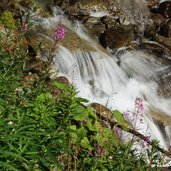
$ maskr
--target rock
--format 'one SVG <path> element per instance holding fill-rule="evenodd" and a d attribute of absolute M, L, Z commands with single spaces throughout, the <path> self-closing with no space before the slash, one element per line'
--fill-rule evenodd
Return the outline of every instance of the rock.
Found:
<path fill-rule="evenodd" d="M 34 6 L 38 8 L 37 11 L 38 14 L 43 17 L 48 18 L 52 16 L 53 16 L 53 10 L 54 4 L 54 0 L 32 0 L 34 4 Z"/>
<path fill-rule="evenodd" d="M 43 59 L 32 57 L 34 58 L 31 57 L 29 58 L 28 59 L 27 64 L 28 72 L 35 73 L 39 75 L 40 75 L 48 70 L 48 63 L 47 62 L 42 60 Z"/>
<path fill-rule="evenodd" d="M 171 19 L 169 19 L 167 20 L 161 24 L 159 29 L 158 32 L 159 34 L 165 37 L 170 38 L 171 38 Z"/>
<path fill-rule="evenodd" d="M 76 33 L 69 30 L 67 30 L 65 38 L 61 43 L 63 46 L 72 51 L 82 50 L 87 51 L 96 51 L 89 43 L 88 41 L 80 38 Z"/>
<path fill-rule="evenodd" d="M 60 95 L 63 93 L 62 90 L 60 90 L 53 85 L 56 81 L 57 82 L 64 84 L 68 86 L 72 86 L 71 85 L 69 81 L 66 77 L 62 76 L 58 77 L 52 79 L 49 79 L 47 80 L 47 84 L 53 96 L 55 96 L 56 100 L 59 101 L 60 101 Z"/>
<path fill-rule="evenodd" d="M 164 125 L 170 125 L 171 123 L 171 116 L 167 115 L 164 111 L 162 111 L 159 109 L 158 109 L 151 107 L 150 109 L 150 113 L 153 118 L 157 121 L 158 121 Z"/>
<path fill-rule="evenodd" d="M 143 41 L 140 45 L 139 47 L 144 50 L 148 53 L 156 56 L 157 57 L 162 59 L 169 58 L 170 54 L 171 56 L 171 51 L 163 45 L 158 43 L 154 41 Z"/>
<path fill-rule="evenodd" d="M 155 5 L 151 7 L 150 8 L 151 12 L 155 13 L 159 13 L 160 14 L 165 18 L 170 18 L 171 16 L 171 1 L 167 0 L 168 1 L 164 1 Z"/>
<path fill-rule="evenodd" d="M 1 0 L 0 5 L 0 14 L 4 11 L 8 9 L 9 8 L 10 0 Z"/>
<path fill-rule="evenodd" d="M 124 20 L 125 20 L 130 23 L 134 24 L 138 23 L 141 24 L 145 22 L 146 20 L 147 19 L 148 19 L 150 15 L 150 11 L 148 7 L 148 5 L 146 1 L 147 0 L 130 0 L 132 1 L 124 0 L 115 0 L 114 2 L 114 6 L 116 6 L 123 14 Z"/>
<path fill-rule="evenodd" d="M 162 73 L 164 74 L 158 76 L 162 77 L 161 78 L 159 82 L 159 86 L 158 93 L 161 97 L 168 98 L 170 98 L 171 96 L 171 76 L 170 72 L 165 73 L 167 74 Z M 170 67 L 169 69 L 171 69 Z"/>
<path fill-rule="evenodd" d="M 64 76 L 60 76 L 58 77 L 57 77 L 51 80 L 51 82 L 57 82 L 65 84 L 69 86 L 71 86 L 71 85 L 68 79 Z"/>
<path fill-rule="evenodd" d="M 99 17 L 102 15 L 107 15 L 116 16 L 120 14 L 121 13 L 119 9 L 115 6 L 114 7 L 113 1 L 109 0 L 103 1 L 105 0 L 93 0 L 95 1 L 89 0 L 77 0 L 71 1 L 73 0 L 67 0 L 69 1 L 63 0 L 65 1 L 55 1 L 55 4 L 60 6 L 61 7 L 62 7 L 65 12 L 69 17 L 70 18 L 75 20 L 76 19 L 83 21 L 84 21 L 88 18 L 92 16 L 94 16 L 95 17 L 98 12 L 102 12 L 103 14 L 98 15 L 97 17 Z"/>
<path fill-rule="evenodd" d="M 109 119 L 112 120 L 114 119 L 112 111 L 106 107 L 98 103 L 93 103 L 90 105 L 95 111 L 95 113 L 99 113 L 98 114 L 103 116 L 104 117 Z"/>
<path fill-rule="evenodd" d="M 171 59 L 171 39 L 164 37 L 165 36 L 156 35 L 155 40 L 166 47 L 164 48 L 167 49 L 168 53 L 169 51 L 170 57 L 167 58 Z"/>
<path fill-rule="evenodd" d="M 149 39 L 152 40 L 154 40 L 154 38 L 156 35 L 160 27 L 160 26 L 165 20 L 163 16 L 159 14 L 152 14 L 150 19 L 146 21 L 146 24 L 144 32 L 144 36 Z"/>
<path fill-rule="evenodd" d="M 70 19 L 71 20 L 81 20 L 91 34 L 92 35 L 94 35 L 99 38 L 101 45 L 106 48 L 107 47 L 114 49 L 122 47 L 128 45 L 130 41 L 134 40 L 134 29 L 130 23 L 132 22 L 131 19 L 132 16 L 137 23 L 139 21 L 138 25 L 141 25 L 141 19 L 139 18 L 146 18 L 149 14 L 149 10 L 147 6 L 147 4 L 144 0 L 136 1 L 138 0 L 133 0 L 133 7 L 126 1 L 125 0 L 121 2 L 121 1 L 116 0 L 116 1 L 109 0 L 103 1 L 105 0 L 73 0 L 75 1 L 70 0 L 58 1 L 60 0 L 56 1 L 55 0 L 55 4 L 61 6 Z M 98 17 L 93 16 L 95 15 L 93 14 L 100 11 L 102 11 L 106 13 L 105 15 L 102 15 Z M 136 5 L 138 5 L 138 9 L 136 9 Z M 129 12 L 129 17 L 128 15 Z"/>
<path fill-rule="evenodd" d="M 146 0 L 147 4 L 147 5 L 149 8 L 157 4 L 159 4 L 160 0 Z"/>
<path fill-rule="evenodd" d="M 32 1 L 30 0 L 11 0 L 13 1 L 9 0 L 1 0 L 0 5 L 0 13 L 1 13 L 6 10 L 11 11 L 17 19 L 18 18 L 19 18 L 21 14 L 20 12 L 29 8 L 32 3 Z"/>
<path fill-rule="evenodd" d="M 115 25 L 119 23 L 120 24 L 121 24 L 119 18 L 113 19 L 109 16 L 105 16 L 100 18 L 100 22 L 104 24 L 106 29 L 110 28 L 115 27 Z"/>
<path fill-rule="evenodd" d="M 57 6 L 62 7 L 64 10 L 70 6 L 75 4 L 77 0 L 54 0 L 54 5 Z"/>
<path fill-rule="evenodd" d="M 129 43 L 133 40 L 134 36 L 132 25 L 116 25 L 116 26 L 105 30 L 104 33 L 103 33 L 100 35 L 99 40 L 102 46 L 106 48 L 107 47 L 112 48 L 110 49 L 115 49 L 129 45 Z"/>
<path fill-rule="evenodd" d="M 60 2 L 56 3 L 63 7 L 64 11 L 66 11 L 67 14 L 72 15 L 86 15 L 90 14 L 90 11 L 107 11 L 110 7 L 110 0 L 102 1 L 104 0 L 93 0 L 95 1 L 89 0 L 77 0 L 73 1 L 69 0 L 69 1 Z"/>
<path fill-rule="evenodd" d="M 90 17 L 88 18 L 84 21 L 85 28 L 86 27 L 91 34 L 96 36 L 99 37 L 99 36 L 103 31 L 104 33 L 105 28 L 105 25 L 101 22 L 99 18 Z"/>

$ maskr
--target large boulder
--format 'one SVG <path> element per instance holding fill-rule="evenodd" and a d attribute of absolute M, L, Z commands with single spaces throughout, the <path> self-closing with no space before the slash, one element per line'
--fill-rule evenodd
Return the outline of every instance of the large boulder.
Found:
<path fill-rule="evenodd" d="M 105 30 L 100 36 L 99 40 L 103 47 L 108 47 L 112 49 L 115 49 L 129 45 L 129 43 L 133 40 L 134 36 L 133 26 L 131 25 L 119 25 L 119 24 L 115 26 Z"/>
<path fill-rule="evenodd" d="M 155 5 L 150 7 L 151 11 L 151 12 L 155 13 L 159 13 L 160 14 L 165 18 L 171 18 L 171 1 L 169 0 L 164 0 L 166 1 L 161 1 L 157 4 L 155 4 Z"/>
<path fill-rule="evenodd" d="M 152 40 L 156 39 L 154 38 L 158 32 L 160 27 L 165 20 L 165 18 L 160 14 L 151 14 L 151 15 L 150 19 L 146 22 L 146 27 L 144 31 L 144 36 L 149 39 Z"/>
<path fill-rule="evenodd" d="M 171 19 L 169 19 L 167 20 L 161 24 L 158 32 L 159 34 L 167 38 L 171 38 Z"/>

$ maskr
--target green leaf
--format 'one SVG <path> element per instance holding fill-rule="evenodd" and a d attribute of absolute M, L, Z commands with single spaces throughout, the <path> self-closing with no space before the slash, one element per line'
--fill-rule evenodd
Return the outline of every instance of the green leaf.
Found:
<path fill-rule="evenodd" d="M 77 135 L 76 130 L 77 130 L 76 125 L 70 125 L 69 127 L 70 131 L 70 135 L 73 143 L 76 143 L 78 140 L 79 139 Z"/>
<path fill-rule="evenodd" d="M 88 149 L 90 145 L 89 141 L 87 137 L 85 137 L 81 140 L 80 144 L 82 147 Z"/>
<path fill-rule="evenodd" d="M 77 114 L 73 116 L 74 119 L 78 121 L 82 121 L 86 119 L 87 118 L 87 114 L 85 113 L 79 113 L 81 114 Z"/>
<path fill-rule="evenodd" d="M 94 125 L 96 129 L 96 130 L 100 130 L 101 128 L 101 124 L 97 121 L 95 121 Z"/>
<path fill-rule="evenodd" d="M 95 131 L 96 129 L 94 125 L 93 125 L 91 120 L 88 120 L 86 126 L 87 124 L 88 129 L 91 131 Z"/>
<path fill-rule="evenodd" d="M 40 94 L 36 99 L 36 102 L 40 102 L 38 103 L 42 102 L 42 103 L 47 101 L 51 99 L 52 99 L 52 95 L 49 93 L 44 93 Z"/>
<path fill-rule="evenodd" d="M 79 102 L 81 102 L 85 103 L 89 102 L 87 99 L 79 97 L 78 97 L 75 99 Z"/>
<path fill-rule="evenodd" d="M 46 153 L 48 156 L 51 162 L 52 160 L 54 165 L 55 163 L 55 167 L 56 166 L 61 169 L 62 169 L 62 168 L 59 161 L 57 159 L 56 155 L 54 155 L 51 151 L 51 147 L 47 146 L 46 147 Z"/>
<path fill-rule="evenodd" d="M 68 85 L 63 83 L 56 82 L 52 84 L 54 85 L 54 86 L 60 90 L 67 91 L 70 89 Z"/>
<path fill-rule="evenodd" d="M 77 129 L 77 134 L 80 139 L 82 139 L 82 138 L 87 136 L 87 131 L 84 127 L 80 127 L 82 128 Z"/>
<path fill-rule="evenodd" d="M 1 162 L 0 160 L 0 168 L 4 167 L 3 168 L 3 169 L 6 168 L 8 170 L 14 171 L 18 171 L 18 169 L 17 169 L 9 163 L 5 162 Z"/>
<path fill-rule="evenodd" d="M 77 129 L 76 125 L 70 125 L 68 126 L 71 131 L 75 131 L 75 133 Z"/>
<path fill-rule="evenodd" d="M 118 123 L 119 124 L 126 128 L 130 127 L 129 126 L 122 113 L 117 110 L 113 111 L 113 114 L 116 119 L 116 120 Z"/>
<path fill-rule="evenodd" d="M 76 133 L 72 132 L 70 134 L 72 142 L 75 144 L 77 143 L 79 138 Z"/>
<path fill-rule="evenodd" d="M 55 126 L 56 124 L 56 122 L 54 118 L 49 116 L 43 118 L 43 123 L 48 126 Z"/>
<path fill-rule="evenodd" d="M 4 155 L 7 157 L 9 157 L 9 156 L 14 158 L 15 160 L 15 158 L 19 159 L 19 160 L 24 162 L 29 163 L 29 161 L 23 157 L 15 153 L 7 151 L 4 151 Z"/>

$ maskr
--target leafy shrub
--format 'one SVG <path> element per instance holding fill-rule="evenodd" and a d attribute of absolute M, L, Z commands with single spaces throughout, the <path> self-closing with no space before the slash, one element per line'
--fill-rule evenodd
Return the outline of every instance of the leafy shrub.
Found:
<path fill-rule="evenodd" d="M 13 14 L 12 13 L 8 11 L 5 11 L 1 14 L 0 19 L 0 23 L 4 25 L 7 29 L 12 29 L 12 30 L 16 29 L 16 23 L 13 17 Z"/>

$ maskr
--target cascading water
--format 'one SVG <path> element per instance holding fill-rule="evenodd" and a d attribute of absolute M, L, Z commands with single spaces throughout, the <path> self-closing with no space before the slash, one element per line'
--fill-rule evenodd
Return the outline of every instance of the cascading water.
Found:
<path fill-rule="evenodd" d="M 150 80 L 156 73 L 162 69 L 162 67 L 151 70 L 154 67 L 148 63 L 143 63 L 143 58 L 148 58 L 144 53 L 138 52 L 129 53 L 124 54 L 123 65 L 121 61 L 121 67 L 117 66 L 116 60 L 109 56 L 104 55 L 98 51 L 96 52 L 87 52 L 81 51 L 75 52 L 71 52 L 63 47 L 60 47 L 57 55 L 55 59 L 55 63 L 60 72 L 58 73 L 64 75 L 74 84 L 75 84 L 79 92 L 78 95 L 86 98 L 90 100 L 90 102 L 97 102 L 106 106 L 112 109 L 117 109 L 123 112 L 130 111 L 134 111 L 134 102 L 137 96 L 144 100 L 144 104 L 145 109 L 144 116 L 144 124 L 136 123 L 138 131 L 145 135 L 150 133 L 153 138 L 158 139 L 163 147 L 167 149 L 170 145 L 169 139 L 170 139 L 169 135 L 163 136 L 165 130 L 161 130 L 159 126 L 155 122 L 150 114 L 150 110 L 154 109 L 158 110 L 164 114 L 163 119 L 169 115 L 171 115 L 170 100 L 168 99 L 166 100 L 158 97 L 157 89 L 158 87 L 157 82 Z M 127 58 L 132 58 L 129 63 Z M 158 66 L 155 63 L 154 66 Z M 164 69 L 167 66 L 163 66 Z"/>
<path fill-rule="evenodd" d="M 171 144 L 171 137 L 169 134 L 171 122 L 171 98 L 164 99 L 158 95 L 158 74 L 161 73 L 170 67 L 164 64 L 161 64 L 154 56 L 146 54 L 141 51 L 132 51 L 126 52 L 118 56 L 116 55 L 111 55 L 100 47 L 96 41 L 91 39 L 84 29 L 83 26 L 78 23 L 73 27 L 65 17 L 60 17 L 61 21 L 63 25 L 79 37 L 82 41 L 86 41 L 93 50 L 87 50 L 83 48 L 71 50 L 63 45 L 64 46 L 59 46 L 56 52 L 54 60 L 55 65 L 58 71 L 58 75 L 64 75 L 75 85 L 78 91 L 78 96 L 86 98 L 91 102 L 97 102 L 106 106 L 111 109 L 116 109 L 122 112 L 134 111 L 135 99 L 138 97 L 142 99 L 144 103 L 143 125 L 138 119 L 136 122 L 136 129 L 141 133 L 145 135 L 151 135 L 151 138 L 159 140 L 159 144 L 167 150 Z M 60 19 L 57 16 L 50 19 L 34 19 L 34 25 L 36 25 L 36 21 L 45 29 L 52 29 Z"/>

